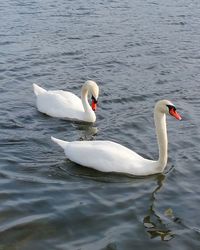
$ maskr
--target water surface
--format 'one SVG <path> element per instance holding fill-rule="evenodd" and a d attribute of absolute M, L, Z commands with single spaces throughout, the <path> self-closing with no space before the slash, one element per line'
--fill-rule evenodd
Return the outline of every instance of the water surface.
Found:
<path fill-rule="evenodd" d="M 200 159 L 200 138 L 199 134 L 200 114 L 200 49 L 199 44 L 200 32 L 199 1 L 157 1 L 134 0 L 130 1 L 94 1 L 47 0 L 9 1 L 0 2 L 0 139 L 0 249 L 18 249 L 23 250 L 42 249 L 106 250 L 159 249 L 199 249 L 200 233 L 200 193 L 199 189 Z M 66 160 L 61 149 L 51 142 L 50 135 L 70 141 L 106 139 L 118 142 L 149 158 L 155 159 L 158 155 L 153 119 L 153 109 L 155 102 L 160 99 L 171 99 L 183 117 L 181 122 L 168 117 L 169 159 L 166 170 L 163 174 L 142 178 L 102 173 L 79 166 Z M 89 78 L 98 82 L 101 90 L 96 124 L 92 125 L 69 122 L 49 117 L 40 113 L 36 109 L 32 86 L 33 81 L 48 89 L 62 89 L 71 91 L 79 95 L 82 84 Z"/>

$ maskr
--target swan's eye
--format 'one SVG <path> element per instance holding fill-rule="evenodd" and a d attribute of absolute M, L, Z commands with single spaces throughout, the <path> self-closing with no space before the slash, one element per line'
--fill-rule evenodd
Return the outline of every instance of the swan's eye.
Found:
<path fill-rule="evenodd" d="M 93 96 L 92 95 L 92 100 L 96 105 L 97 101 L 96 98 Z"/>

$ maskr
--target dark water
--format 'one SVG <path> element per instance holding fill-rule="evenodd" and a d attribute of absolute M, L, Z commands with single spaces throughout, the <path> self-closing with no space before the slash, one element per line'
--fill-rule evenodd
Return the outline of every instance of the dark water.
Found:
<path fill-rule="evenodd" d="M 0 1 L 0 155 L 0 249 L 40 250 L 51 249 L 95 250 L 154 249 L 200 249 L 200 191 L 199 187 L 200 171 L 200 138 L 199 134 L 200 114 L 200 14 L 200 1 L 169 0 L 97 1 L 43 0 L 9 1 Z M 134 178 L 127 176 L 102 173 L 78 166 L 66 160 L 61 149 L 50 141 L 50 135 L 68 140 L 84 140 L 107 139 L 116 141 L 131 148 L 149 158 L 154 158 L 158 156 L 153 120 L 153 108 L 156 101 L 165 98 L 172 100 L 183 117 L 181 123 L 169 117 L 168 122 L 169 148 L 169 160 L 165 173 L 145 178 Z M 43 115 L 36 110 L 32 86 L 33 81 L 49 89 L 67 89 L 79 95 L 82 84 L 86 79 L 93 79 L 99 83 L 101 91 L 96 125 L 91 125 L 72 123 Z"/>

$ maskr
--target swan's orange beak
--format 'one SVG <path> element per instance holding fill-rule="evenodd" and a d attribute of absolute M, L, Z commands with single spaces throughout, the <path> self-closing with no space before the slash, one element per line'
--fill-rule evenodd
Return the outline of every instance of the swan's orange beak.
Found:
<path fill-rule="evenodd" d="M 174 109 L 170 109 L 169 112 L 170 114 L 178 120 L 181 120 L 182 119 L 179 113 Z"/>
<path fill-rule="evenodd" d="M 91 106 L 93 111 L 96 111 L 97 107 L 97 101 L 92 95 L 92 101 Z"/>
<path fill-rule="evenodd" d="M 96 102 L 92 100 L 92 104 L 91 104 L 93 112 L 94 111 L 96 111 L 97 107 L 97 103 L 94 103 Z"/>

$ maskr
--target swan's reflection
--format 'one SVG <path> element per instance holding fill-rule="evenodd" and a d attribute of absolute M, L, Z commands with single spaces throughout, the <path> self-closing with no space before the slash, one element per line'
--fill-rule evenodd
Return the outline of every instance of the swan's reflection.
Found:
<path fill-rule="evenodd" d="M 174 235 L 170 229 L 169 229 L 167 224 L 163 222 L 163 221 L 156 213 L 154 206 L 154 201 L 156 200 L 155 196 L 156 194 L 161 188 L 163 184 L 164 178 L 165 180 L 165 175 L 161 174 L 157 176 L 157 183 L 158 185 L 154 191 L 153 191 L 151 199 L 151 205 L 148 211 L 148 214 L 144 217 L 143 222 L 144 225 L 147 231 L 151 238 L 159 238 L 164 241 L 168 241 L 172 239 L 174 236 Z M 172 210 L 168 209 L 167 211 L 166 209 L 166 215 L 169 216 L 173 213 Z M 168 211 L 168 215 L 167 213 Z"/>
<path fill-rule="evenodd" d="M 79 133 L 79 139 L 77 140 L 94 140 L 96 135 L 97 135 L 98 131 L 98 128 L 93 126 L 93 124 L 83 123 L 75 123 L 74 122 L 73 127 L 75 127 Z"/>

